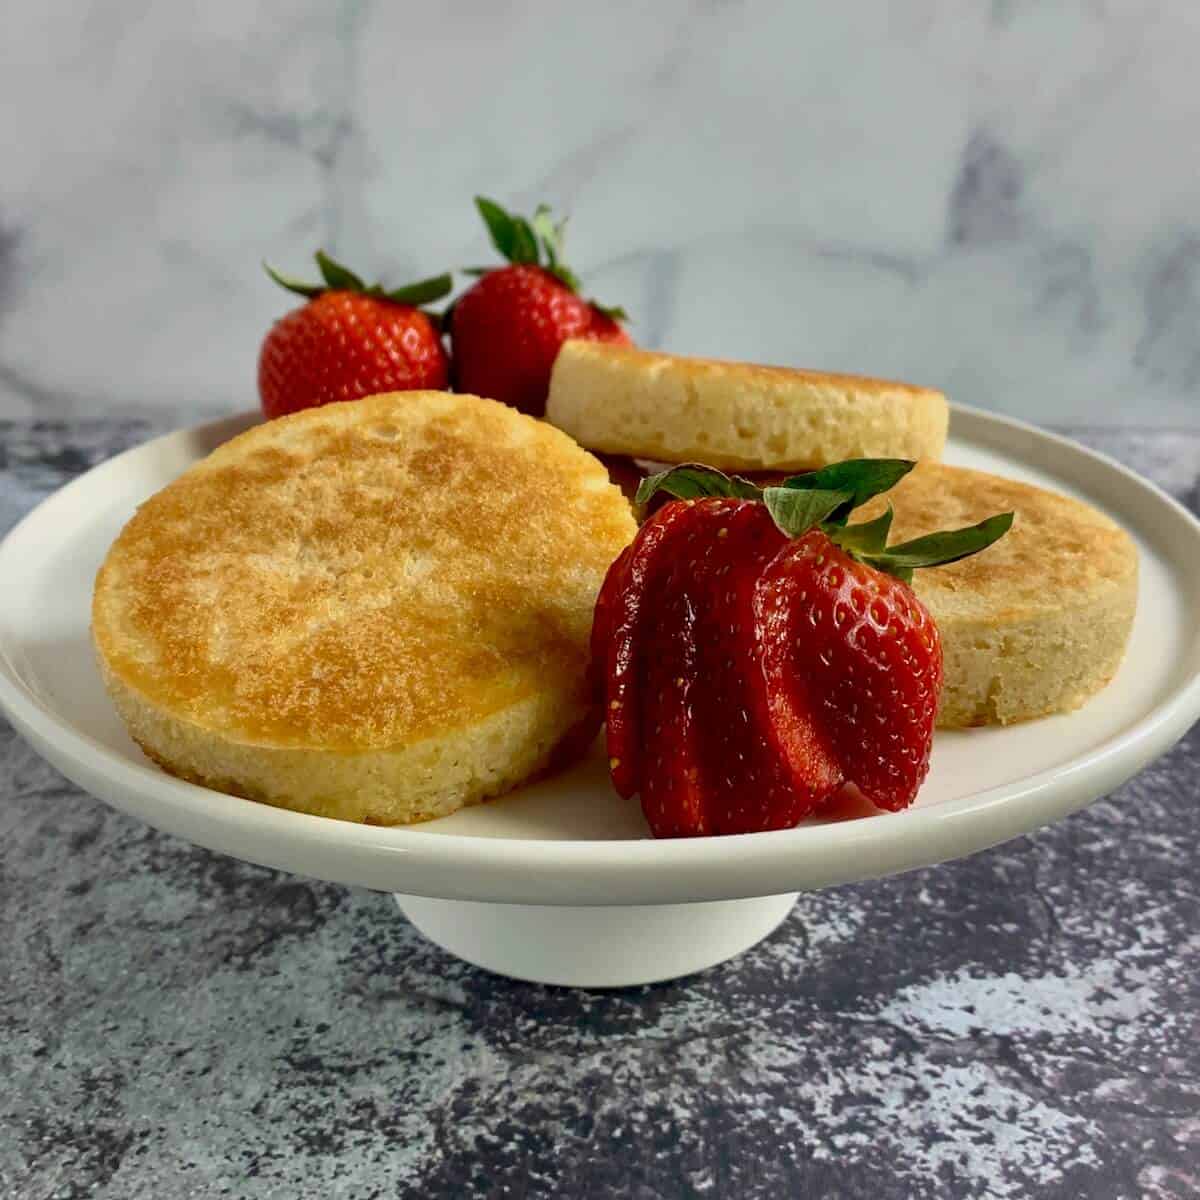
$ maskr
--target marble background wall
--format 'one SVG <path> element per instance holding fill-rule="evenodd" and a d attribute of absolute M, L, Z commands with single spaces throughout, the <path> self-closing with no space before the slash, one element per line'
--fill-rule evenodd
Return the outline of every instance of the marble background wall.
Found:
<path fill-rule="evenodd" d="M 297 270 L 319 244 L 393 280 L 479 260 L 486 249 L 468 200 L 478 190 L 524 206 L 544 198 L 574 211 L 574 258 L 597 294 L 632 311 L 637 340 L 672 349 L 895 375 L 944 387 L 956 399 L 1044 421 L 1200 427 L 1200 5 L 1162 0 L 913 0 L 848 3 L 389 3 L 367 0 L 173 0 L 5 0 L 0 14 L 0 417 L 159 410 L 186 418 L 253 405 L 256 344 L 288 301 L 261 275 L 260 258 Z"/>

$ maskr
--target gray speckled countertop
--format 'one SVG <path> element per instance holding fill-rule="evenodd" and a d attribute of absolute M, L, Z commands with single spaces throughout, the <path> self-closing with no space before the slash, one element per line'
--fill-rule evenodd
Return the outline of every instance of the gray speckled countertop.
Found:
<path fill-rule="evenodd" d="M 1191 1197 L 1200 1194 L 1200 735 L 1197 731 L 1114 795 L 1051 829 L 947 866 L 805 896 L 780 931 L 741 959 L 684 981 L 615 993 L 580 993 L 506 981 L 447 958 L 404 924 L 389 897 L 278 874 L 199 850 L 108 810 L 67 783 L 0 722 L 0 1197 L 36 1198 L 597 1196 L 652 1197 Z M 0 424 L 0 531 L 69 476 L 152 432 L 145 424 Z M 1200 510 L 1200 434 L 1071 431 L 1124 460 Z"/>

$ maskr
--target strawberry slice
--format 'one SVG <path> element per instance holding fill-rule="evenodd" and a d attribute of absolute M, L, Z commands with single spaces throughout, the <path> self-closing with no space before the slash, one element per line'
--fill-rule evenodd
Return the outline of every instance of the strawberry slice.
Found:
<path fill-rule="evenodd" d="M 756 580 L 788 541 L 762 505 L 746 500 L 702 500 L 696 506 L 705 505 L 719 523 L 710 533 L 717 547 L 707 561 L 707 573 L 695 575 L 694 585 L 702 603 L 699 631 L 702 676 L 709 682 L 720 681 L 720 687 L 705 686 L 700 702 L 702 719 L 706 732 L 703 742 L 707 766 L 709 827 L 715 833 L 756 831 L 793 826 L 837 785 L 836 765 L 815 755 L 802 765 L 790 760 L 776 735 L 764 698 L 757 641 Z"/>
<path fill-rule="evenodd" d="M 722 815 L 717 823 L 726 833 L 789 828 L 810 815 L 835 792 L 844 780 L 831 744 L 824 735 L 807 695 L 796 687 L 795 672 L 778 670 L 783 638 L 783 612 L 768 593 L 764 598 L 761 582 L 789 543 L 760 505 L 755 507 L 755 520 L 742 550 L 744 566 L 733 565 L 729 571 L 728 616 L 723 623 L 732 634 L 722 679 L 731 679 L 736 687 L 740 743 L 729 758 L 722 793 Z M 737 788 L 737 779 L 746 777 L 748 767 L 753 787 Z"/>
<path fill-rule="evenodd" d="M 823 648 L 811 665 L 815 686 L 828 693 L 831 698 L 829 728 L 847 777 L 876 805 L 894 812 L 911 805 L 928 772 L 933 735 L 943 677 L 942 647 L 932 617 L 908 586 L 835 550 L 825 563 L 826 596 L 818 622 Z"/>
<path fill-rule="evenodd" d="M 792 810 L 797 822 L 815 813 L 845 782 L 833 743 L 822 726 L 820 695 L 814 692 L 809 678 L 797 665 L 811 598 L 794 566 L 797 543 L 790 543 L 764 568 L 755 584 L 753 624 L 761 685 L 755 696 L 759 725 L 774 750 L 786 764 L 796 793 Z"/>
<path fill-rule="evenodd" d="M 702 690 L 699 684 L 696 608 L 689 581 L 698 564 L 694 556 L 697 538 L 704 540 L 704 525 L 689 513 L 686 523 L 695 531 L 690 538 L 686 531 L 673 541 L 674 562 L 662 578 L 663 588 L 654 590 L 648 597 L 649 613 L 641 632 L 640 655 L 645 667 L 641 709 L 641 727 L 633 731 L 640 739 L 638 755 L 642 809 L 655 837 L 695 836 L 710 833 L 703 800 L 710 789 L 706 784 L 701 749 L 704 728 L 697 719 L 697 701 Z"/>
<path fill-rule="evenodd" d="M 657 706 L 657 723 L 670 732 L 673 759 L 685 763 L 680 780 L 647 780 L 642 799 L 649 824 L 659 837 L 721 832 L 720 805 L 712 804 L 731 778 L 750 777 L 744 762 L 751 747 L 736 684 L 737 666 L 731 641 L 736 634 L 736 618 L 731 609 L 738 591 L 729 572 L 736 571 L 759 523 L 755 504 L 734 499 L 708 498 L 695 501 L 688 533 L 679 546 L 667 595 L 681 596 L 681 604 L 663 603 L 657 613 L 657 627 L 666 631 L 655 644 L 655 658 L 662 654 L 665 680 Z M 707 686 L 713 678 L 722 680 L 721 688 Z"/>
<path fill-rule="evenodd" d="M 674 502 L 667 505 L 647 524 L 610 570 L 601 591 L 598 605 L 604 610 L 600 621 L 593 628 L 593 659 L 598 675 L 603 674 L 605 694 L 606 742 L 613 783 L 619 794 L 628 799 L 639 791 L 640 781 L 639 749 L 641 737 L 641 633 L 648 590 L 657 591 L 663 566 L 669 560 L 666 551 L 685 524 L 691 507 L 686 503 Z"/>
<path fill-rule="evenodd" d="M 608 648 L 613 630 L 614 608 L 625 585 L 628 561 L 633 550 L 633 544 L 626 547 L 609 568 L 598 596 L 594 612 L 590 646 L 589 681 L 598 702 L 602 702 L 606 688 L 605 668 Z"/>
<path fill-rule="evenodd" d="M 764 704 L 755 641 L 755 586 L 758 576 L 788 541 L 761 505 L 740 499 L 706 498 L 692 504 L 691 518 L 671 547 L 671 570 L 654 580 L 650 619 L 643 628 L 643 657 L 647 665 L 641 715 L 645 745 L 641 748 L 643 808 L 655 836 L 688 836 L 773 829 L 793 826 L 838 787 L 842 779 L 828 751 L 820 743 L 802 764 L 781 753 Z"/>
<path fill-rule="evenodd" d="M 766 694 L 773 718 L 770 726 L 794 755 L 806 753 L 806 743 L 819 742 L 830 748 L 844 780 L 854 783 L 875 806 L 895 811 L 910 805 L 925 777 L 942 678 L 941 646 L 930 616 L 907 585 L 850 557 L 818 530 L 790 543 L 765 572 L 759 584 L 758 604 Z"/>

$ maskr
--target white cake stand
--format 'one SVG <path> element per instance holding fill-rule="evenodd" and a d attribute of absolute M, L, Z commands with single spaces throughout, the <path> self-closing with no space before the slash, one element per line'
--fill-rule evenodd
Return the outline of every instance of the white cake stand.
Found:
<path fill-rule="evenodd" d="M 420 827 L 382 829 L 293 814 L 191 785 L 161 773 L 132 745 L 106 697 L 93 662 L 88 626 L 92 580 L 107 548 L 136 505 L 253 418 L 245 417 L 160 438 L 91 470 L 40 505 L 0 544 L 0 704 L 18 730 L 68 778 L 112 806 L 205 847 L 263 865 L 395 893 L 403 913 L 431 940 L 461 958 L 501 974 L 559 985 L 620 986 L 673 978 L 724 961 L 757 943 L 784 919 L 799 891 L 885 875 L 965 855 L 1052 821 L 1107 793 L 1172 744 L 1200 714 L 1200 522 L 1150 484 L 1100 455 L 1016 422 L 956 407 L 947 461 L 997 472 L 1075 494 L 1106 510 L 1136 536 L 1141 554 L 1140 607 L 1126 660 L 1114 683 L 1079 712 L 1013 727 L 938 734 L 931 773 L 916 805 L 902 813 L 805 824 L 795 830 L 724 838 L 660 841 L 649 839 L 637 805 L 621 801 L 609 787 L 600 748 L 575 769 L 490 803 Z"/>

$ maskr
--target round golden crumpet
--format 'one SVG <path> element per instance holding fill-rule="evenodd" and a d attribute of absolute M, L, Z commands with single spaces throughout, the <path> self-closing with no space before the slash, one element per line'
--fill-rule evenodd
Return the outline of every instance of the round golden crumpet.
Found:
<path fill-rule="evenodd" d="M 509 789 L 552 763 L 597 727 L 586 678 L 592 609 L 607 568 L 636 532 L 628 504 L 595 459 L 554 428 L 487 399 L 436 392 L 405 392 L 310 409 L 252 429 L 224 445 L 144 504 L 119 536 L 96 578 L 92 630 L 105 683 L 132 736 L 156 762 L 173 774 L 226 792 L 309 813 L 381 825 L 436 818 Z"/>

